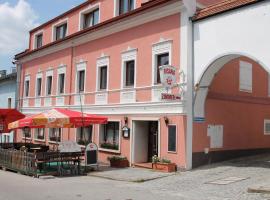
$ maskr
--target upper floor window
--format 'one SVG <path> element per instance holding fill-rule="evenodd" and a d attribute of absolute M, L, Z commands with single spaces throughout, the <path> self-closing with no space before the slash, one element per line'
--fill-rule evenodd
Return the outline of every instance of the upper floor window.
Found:
<path fill-rule="evenodd" d="M 52 76 L 50 75 L 51 76 L 47 76 L 47 80 L 46 91 L 46 95 L 48 95 L 48 96 L 52 94 Z"/>
<path fill-rule="evenodd" d="M 25 80 L 25 87 L 24 85 L 25 89 L 24 87 L 24 93 L 25 97 L 28 97 L 29 96 L 29 92 L 30 80 Z"/>
<path fill-rule="evenodd" d="M 65 82 L 65 75 L 66 74 L 62 73 L 58 75 L 58 94 L 64 94 Z"/>
<path fill-rule="evenodd" d="M 38 48 L 42 47 L 43 43 L 43 33 L 41 33 L 36 35 L 35 36 L 35 48 Z"/>
<path fill-rule="evenodd" d="M 100 8 L 96 9 L 88 13 L 84 14 L 83 15 L 83 29 L 93 26 L 99 23 L 99 9 Z"/>
<path fill-rule="evenodd" d="M 63 23 L 59 25 L 54 26 L 54 40 L 59 40 L 64 38 L 65 36 L 66 38 L 67 32 L 67 22 L 66 22 L 64 23 Z"/>
<path fill-rule="evenodd" d="M 160 76 L 160 72 L 159 67 L 164 65 L 168 65 L 169 63 L 169 53 L 165 53 L 163 54 L 157 55 L 156 60 L 157 58 L 156 73 L 156 79 L 155 83 L 158 84 L 162 83 L 161 82 Z"/>
<path fill-rule="evenodd" d="M 77 82 L 78 86 L 78 92 L 84 92 L 85 86 L 85 70 L 80 70 L 82 71 L 78 71 L 78 84 Z"/>
<path fill-rule="evenodd" d="M 130 60 L 130 61 L 125 62 L 125 81 L 124 79 L 125 85 L 126 87 L 130 87 L 134 86 L 134 76 L 135 68 L 134 70 L 135 65 L 135 61 L 134 60 Z"/>
<path fill-rule="evenodd" d="M 42 78 L 37 78 L 36 89 L 36 96 L 41 96 L 42 80 Z"/>
<path fill-rule="evenodd" d="M 134 4 L 134 0 L 119 0 L 119 15 L 126 13 L 134 9 L 135 5 Z"/>
<path fill-rule="evenodd" d="M 99 88 L 100 90 L 104 90 L 107 89 L 107 66 L 102 66 L 100 67 L 99 68 Z"/>

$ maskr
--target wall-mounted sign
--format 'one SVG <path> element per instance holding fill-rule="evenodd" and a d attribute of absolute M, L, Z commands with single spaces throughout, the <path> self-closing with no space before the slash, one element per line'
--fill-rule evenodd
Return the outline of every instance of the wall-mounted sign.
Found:
<path fill-rule="evenodd" d="M 130 128 L 129 128 L 126 126 L 125 125 L 122 129 L 123 137 L 125 138 L 129 138 L 130 136 Z"/>
<path fill-rule="evenodd" d="M 169 65 L 159 66 L 160 74 L 161 82 L 166 89 L 166 90 L 170 89 L 176 85 L 176 68 L 172 66 Z"/>
<path fill-rule="evenodd" d="M 161 95 L 161 99 L 164 100 L 172 100 L 170 101 L 177 100 L 181 100 L 181 96 L 180 95 L 176 95 L 167 93 L 162 93 Z"/>

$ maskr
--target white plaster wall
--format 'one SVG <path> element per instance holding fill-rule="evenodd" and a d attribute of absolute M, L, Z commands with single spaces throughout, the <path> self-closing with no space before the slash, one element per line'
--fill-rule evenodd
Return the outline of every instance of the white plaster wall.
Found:
<path fill-rule="evenodd" d="M 270 1 L 267 1 L 258 3 L 212 17 L 194 23 L 194 66 L 195 70 L 194 75 L 194 84 L 198 83 L 203 73 L 210 64 L 218 58 L 230 54 L 238 54 L 247 56 L 261 64 L 266 70 L 270 72 L 270 29 Z"/>

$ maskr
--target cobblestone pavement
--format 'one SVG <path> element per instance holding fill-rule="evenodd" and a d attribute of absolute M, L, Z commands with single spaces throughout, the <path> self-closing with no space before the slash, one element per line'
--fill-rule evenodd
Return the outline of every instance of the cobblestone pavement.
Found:
<path fill-rule="evenodd" d="M 270 199 L 270 195 L 262 194 L 257 194 L 247 193 L 247 188 L 262 182 L 270 182 L 270 155 L 241 159 L 204 167 L 188 172 L 183 172 L 177 175 L 162 178 L 142 183 L 133 183 L 122 181 L 117 181 L 94 177 L 89 176 L 47 179 L 37 179 L 9 172 L 0 171 L 0 200 L 13 200 L 17 199 L 24 200 L 43 200 L 48 199 L 56 200 L 60 199 L 71 200 L 133 200 L 262 200 Z M 229 177 L 233 177 L 244 178 L 244 180 L 224 185 L 209 184 L 209 182 Z"/>

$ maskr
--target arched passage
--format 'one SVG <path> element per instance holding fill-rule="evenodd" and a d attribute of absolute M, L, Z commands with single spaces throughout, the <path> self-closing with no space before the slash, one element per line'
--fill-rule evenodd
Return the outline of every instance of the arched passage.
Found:
<path fill-rule="evenodd" d="M 197 87 L 194 111 L 205 120 L 194 122 L 193 127 L 193 166 L 195 167 L 201 164 L 211 161 L 219 161 L 243 155 L 251 155 L 255 153 L 265 152 L 270 150 L 270 136 L 265 133 L 265 121 L 270 120 L 269 74 L 266 67 L 253 58 L 244 56 L 240 54 L 229 54 L 220 57 L 210 64 L 202 75 Z M 241 89 L 243 84 L 242 79 L 249 76 L 250 74 L 243 70 L 244 66 L 249 66 L 251 76 L 249 80 L 251 84 L 250 90 Z"/>

